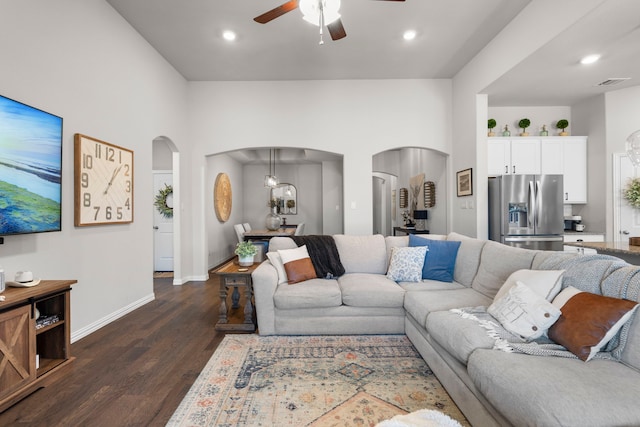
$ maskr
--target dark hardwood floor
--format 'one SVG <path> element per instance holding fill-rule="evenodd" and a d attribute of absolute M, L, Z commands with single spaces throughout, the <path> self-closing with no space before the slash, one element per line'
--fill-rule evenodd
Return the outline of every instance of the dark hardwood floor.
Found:
<path fill-rule="evenodd" d="M 213 329 L 218 317 L 218 278 L 214 277 L 207 282 L 191 282 L 181 286 L 173 286 L 170 279 L 154 279 L 155 300 L 84 338 L 72 344 L 72 355 L 77 358 L 62 378 L 47 387 L 41 389 L 0 414 L 0 426 L 161 426 L 165 425 L 225 335 Z M 242 307 L 233 310 L 231 321 L 242 321 L 243 315 Z"/>

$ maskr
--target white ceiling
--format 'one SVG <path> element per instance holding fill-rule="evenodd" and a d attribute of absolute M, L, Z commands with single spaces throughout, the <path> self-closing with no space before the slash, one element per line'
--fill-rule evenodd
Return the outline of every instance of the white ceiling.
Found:
<path fill-rule="evenodd" d="M 528 4 L 530 0 L 408 0 L 404 1 L 342 0 L 341 13 L 347 37 L 334 42 L 325 33 L 325 45 L 319 46 L 318 28 L 303 21 L 297 9 L 263 25 L 254 22 L 253 18 L 281 4 L 284 0 L 107 0 L 140 34 L 189 81 L 260 80 L 281 80 L 451 78 Z M 488 87 L 489 101 L 491 106 L 528 105 L 568 105 L 597 93 L 640 84 L 640 0 L 606 0 L 597 9 Z M 603 55 L 599 63 L 586 67 L 576 64 L 581 56 L 594 51 Z M 610 77 L 632 77 L 628 82 L 607 88 L 595 87 L 597 83 Z M 419 35 L 411 43 L 402 39 L 402 32 L 413 28 Z M 227 28 L 237 33 L 237 39 L 230 43 L 221 38 Z"/>

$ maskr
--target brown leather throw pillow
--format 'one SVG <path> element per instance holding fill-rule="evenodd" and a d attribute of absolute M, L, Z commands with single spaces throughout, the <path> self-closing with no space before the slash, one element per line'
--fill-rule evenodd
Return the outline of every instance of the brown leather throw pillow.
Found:
<path fill-rule="evenodd" d="M 307 280 L 312 279 L 317 277 L 314 267 L 310 258 L 308 257 L 286 262 L 284 266 L 287 276 L 289 284 L 293 284 Z"/>

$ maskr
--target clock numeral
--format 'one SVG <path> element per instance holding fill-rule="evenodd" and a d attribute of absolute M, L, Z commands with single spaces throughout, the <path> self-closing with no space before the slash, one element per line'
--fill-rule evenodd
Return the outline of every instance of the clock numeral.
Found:
<path fill-rule="evenodd" d="M 120 220 L 123 218 L 122 207 L 117 207 L 117 219 Z"/>
<path fill-rule="evenodd" d="M 91 205 L 91 193 L 86 192 L 84 193 L 83 194 L 83 206 L 88 207 L 92 206 Z"/>
<path fill-rule="evenodd" d="M 87 173 L 85 172 L 84 171 L 81 175 L 81 187 L 86 188 L 89 186 L 89 177 Z"/>
<path fill-rule="evenodd" d="M 125 191 L 129 193 L 131 192 L 131 181 L 129 180 L 128 179 L 125 183 L 126 188 Z"/>
<path fill-rule="evenodd" d="M 107 206 L 105 210 L 105 217 L 107 220 L 111 220 L 112 218 L 112 210 L 111 206 Z"/>
<path fill-rule="evenodd" d="M 130 166 L 129 164 L 125 164 L 124 167 L 125 171 L 124 174 L 125 176 L 129 176 L 130 174 Z"/>
<path fill-rule="evenodd" d="M 94 208 L 95 212 L 94 216 L 94 220 L 97 220 L 98 219 L 99 211 L 100 213 L 100 208 L 99 206 L 95 206 Z"/>
<path fill-rule="evenodd" d="M 102 158 L 101 157 L 101 150 L 102 146 L 100 144 L 96 144 L 95 147 L 95 157 L 98 159 Z"/>
<path fill-rule="evenodd" d="M 115 154 L 115 149 L 114 149 L 110 147 L 106 147 L 106 160 L 113 162 L 114 162 Z"/>
<path fill-rule="evenodd" d="M 122 163 L 122 151 L 119 151 L 119 163 Z"/>
<path fill-rule="evenodd" d="M 93 165 L 93 158 L 91 155 L 87 154 L 83 154 L 82 159 L 82 167 L 85 169 L 92 169 Z"/>
<path fill-rule="evenodd" d="M 131 199 L 127 198 L 125 204 L 124 202 L 124 206 L 128 209 L 126 210 L 130 210 L 130 200 Z"/>

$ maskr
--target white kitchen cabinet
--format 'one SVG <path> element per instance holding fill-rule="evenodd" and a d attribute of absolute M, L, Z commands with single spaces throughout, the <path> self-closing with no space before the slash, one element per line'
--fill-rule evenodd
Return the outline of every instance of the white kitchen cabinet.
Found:
<path fill-rule="evenodd" d="M 570 242 L 574 243 L 579 242 L 605 242 L 604 234 L 592 234 L 573 233 L 569 234 L 564 234 L 563 239 L 564 242 Z"/>
<path fill-rule="evenodd" d="M 540 140 L 535 138 L 490 138 L 488 141 L 488 175 L 493 176 L 511 174 L 540 174 Z"/>
<path fill-rule="evenodd" d="M 546 174 L 563 174 L 564 190 L 564 204 L 587 203 L 587 137 L 548 137 L 542 139 L 541 146 L 541 173 Z"/>

